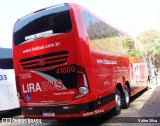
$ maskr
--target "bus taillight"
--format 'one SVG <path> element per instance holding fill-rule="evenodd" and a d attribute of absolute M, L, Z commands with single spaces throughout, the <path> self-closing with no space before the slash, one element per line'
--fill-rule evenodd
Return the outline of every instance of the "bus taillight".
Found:
<path fill-rule="evenodd" d="M 80 66 L 77 66 L 77 90 L 75 98 L 76 98 L 76 99 L 81 97 L 89 93 L 89 90 L 88 83 L 85 71 L 84 67 Z"/>
<path fill-rule="evenodd" d="M 25 101 L 21 93 L 20 87 L 19 84 L 18 76 L 16 74 L 15 78 L 16 82 L 17 96 L 20 102 L 25 102 Z"/>

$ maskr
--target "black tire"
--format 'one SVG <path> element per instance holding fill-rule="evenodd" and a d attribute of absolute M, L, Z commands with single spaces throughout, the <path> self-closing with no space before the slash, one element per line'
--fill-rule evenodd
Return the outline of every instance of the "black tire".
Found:
<path fill-rule="evenodd" d="M 120 89 L 116 89 L 115 97 L 116 105 L 113 109 L 113 113 L 115 116 L 121 113 L 122 105 L 122 99 L 121 94 L 119 90 Z"/>
<path fill-rule="evenodd" d="M 127 109 L 130 105 L 130 98 L 131 94 L 130 96 L 130 91 L 127 85 L 125 87 L 124 96 L 123 94 L 123 99 L 122 108 Z"/>

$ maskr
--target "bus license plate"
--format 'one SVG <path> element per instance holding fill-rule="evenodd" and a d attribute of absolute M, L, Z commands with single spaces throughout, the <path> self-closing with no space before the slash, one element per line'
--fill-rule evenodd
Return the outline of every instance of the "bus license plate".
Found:
<path fill-rule="evenodd" d="M 43 116 L 47 117 L 51 117 L 55 116 L 55 113 L 48 112 L 44 112 L 46 113 L 43 113 Z"/>

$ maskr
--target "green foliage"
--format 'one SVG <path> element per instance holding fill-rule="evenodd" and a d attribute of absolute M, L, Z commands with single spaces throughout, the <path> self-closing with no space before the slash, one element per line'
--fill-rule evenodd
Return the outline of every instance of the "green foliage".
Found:
<path fill-rule="evenodd" d="M 158 65 L 160 66 L 160 31 L 152 29 L 151 30 L 145 31 L 140 34 L 137 38 L 138 39 L 144 43 L 146 51 L 145 49 L 145 52 L 150 54 L 153 56 L 154 56 L 155 59 Z"/>
<path fill-rule="evenodd" d="M 160 39 L 160 31 L 158 31 L 153 29 L 151 30 L 145 31 L 141 33 L 138 37 L 139 41 L 140 40 L 145 44 L 149 44 L 153 42 L 157 39 Z"/>
<path fill-rule="evenodd" d="M 133 41 L 133 40 L 129 38 L 125 38 L 123 41 L 123 45 L 126 49 L 126 54 L 130 56 L 131 57 L 137 57 L 141 58 L 141 55 L 139 51 L 137 50 L 139 49 L 136 49 L 135 41 Z"/>
<path fill-rule="evenodd" d="M 135 48 L 134 43 L 136 43 L 132 40 L 128 38 L 124 40 L 123 43 L 124 47 L 128 48 L 128 52 L 130 52 L 134 50 L 135 50 Z"/>

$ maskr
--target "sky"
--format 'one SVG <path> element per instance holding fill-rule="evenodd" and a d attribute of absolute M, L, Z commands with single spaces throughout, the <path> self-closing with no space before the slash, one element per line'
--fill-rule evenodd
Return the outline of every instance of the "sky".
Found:
<path fill-rule="evenodd" d="M 39 9 L 51 6 L 63 3 L 75 3 L 80 4 L 100 17 L 110 24 L 120 29 L 134 37 L 137 37 L 137 35 L 146 30 L 155 29 L 160 30 L 160 0 L 4 0 L 0 2 L 0 47 L 6 47 L 11 48 L 12 46 L 12 34 L 13 28 L 15 23 L 19 18 L 24 16 Z"/>

